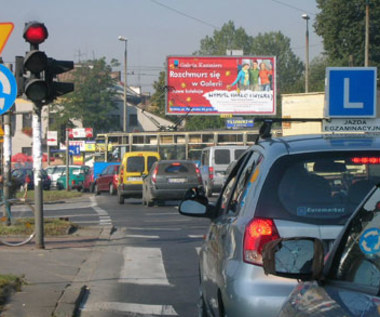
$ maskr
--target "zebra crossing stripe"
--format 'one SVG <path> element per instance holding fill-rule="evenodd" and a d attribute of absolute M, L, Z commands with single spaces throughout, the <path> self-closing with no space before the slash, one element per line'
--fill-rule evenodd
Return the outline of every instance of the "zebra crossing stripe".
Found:
<path fill-rule="evenodd" d="M 113 302 L 98 302 L 89 305 L 85 305 L 81 311 L 88 312 L 109 311 L 129 313 L 153 316 L 179 316 L 171 305 L 152 305 L 131 303 Z"/>
<path fill-rule="evenodd" d="M 112 225 L 112 221 L 111 218 L 106 210 L 103 209 L 98 206 L 97 205 L 95 197 L 90 197 L 91 202 L 91 206 L 95 211 L 99 217 L 99 225 L 103 225 L 101 226 L 108 225 Z"/>
<path fill-rule="evenodd" d="M 167 278 L 163 262 L 162 252 L 160 248 L 124 247 L 123 252 L 124 262 L 120 274 L 119 283 L 129 283 L 143 285 L 164 285 L 171 286 Z"/>

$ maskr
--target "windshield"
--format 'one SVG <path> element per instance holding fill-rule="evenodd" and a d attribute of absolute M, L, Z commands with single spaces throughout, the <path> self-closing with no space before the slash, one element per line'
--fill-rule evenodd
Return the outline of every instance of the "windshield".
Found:
<path fill-rule="evenodd" d="M 374 294 L 377 294 L 380 287 L 380 188 L 377 188 L 364 205 L 351 221 L 347 228 L 346 233 L 340 243 L 340 247 L 335 257 L 332 271 L 329 277 L 335 280 L 340 280 L 354 283 L 359 287 L 367 286 L 373 289 Z"/>

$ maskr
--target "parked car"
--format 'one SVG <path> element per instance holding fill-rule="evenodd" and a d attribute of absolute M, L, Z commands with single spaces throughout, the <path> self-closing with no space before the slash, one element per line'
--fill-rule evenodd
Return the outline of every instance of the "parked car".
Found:
<path fill-rule="evenodd" d="M 160 155 L 158 152 L 140 151 L 134 152 L 128 152 L 124 154 L 122 161 L 120 165 L 119 174 L 119 183 L 117 192 L 119 204 L 123 204 L 125 198 L 133 197 L 138 198 L 142 198 L 142 193 L 143 175 L 147 175 L 152 166 L 154 162 L 160 160 Z"/>
<path fill-rule="evenodd" d="M 186 192 L 189 188 L 202 186 L 202 181 L 199 169 L 196 166 L 193 161 L 185 160 L 162 160 L 154 163 L 151 168 L 149 174 L 143 177 L 143 183 L 142 204 L 149 206 L 153 206 L 155 202 L 160 203 L 171 200 L 179 200 L 183 199 Z"/>
<path fill-rule="evenodd" d="M 88 172 L 85 176 L 85 178 L 82 185 L 82 189 L 80 189 L 84 192 L 89 192 L 93 193 L 94 191 L 94 182 L 95 184 L 94 177 L 94 169 L 95 168 L 91 167 Z"/>
<path fill-rule="evenodd" d="M 49 176 L 51 180 L 51 187 L 53 188 L 57 188 L 57 181 L 58 179 L 66 169 L 66 165 L 57 165 L 53 166 L 49 166 L 46 168 L 45 169 L 46 172 Z"/>
<path fill-rule="evenodd" d="M 95 194 L 99 195 L 102 192 L 109 192 L 110 195 L 114 195 L 117 193 L 119 169 L 120 165 L 110 165 L 105 168 L 98 176 L 94 184 L 94 190 Z"/>
<path fill-rule="evenodd" d="M 179 204 L 179 212 L 184 215 L 209 218 L 211 222 L 208 234 L 200 251 L 200 313 L 204 316 L 208 314 L 212 316 L 276 316 L 285 300 L 296 284 L 294 280 L 273 276 L 266 276 L 262 266 L 262 249 L 267 242 L 280 238 L 299 236 L 308 236 L 320 239 L 327 253 L 348 219 L 362 199 L 380 178 L 380 138 L 368 135 L 301 135 L 285 137 L 260 139 L 244 153 L 230 173 L 216 203 L 210 203 L 206 196 L 195 191 Z"/>
<path fill-rule="evenodd" d="M 360 205 L 353 216 L 349 220 L 324 261 L 323 243 L 320 239 L 313 237 L 299 237 L 278 239 L 267 244 L 264 248 L 263 256 L 264 268 L 266 273 L 302 281 L 293 290 L 281 309 L 280 316 L 332 316 L 336 317 L 345 316 L 379 316 L 380 298 L 379 294 L 380 284 L 380 185 L 377 185 Z"/>
<path fill-rule="evenodd" d="M 227 145 L 225 146 L 213 146 L 202 149 L 201 156 L 201 160 L 200 167 L 203 183 L 207 196 L 211 197 L 213 193 L 219 193 L 223 186 L 224 182 L 224 176 L 227 168 L 231 161 L 237 160 L 244 152 L 249 146 L 231 145 Z"/>
<path fill-rule="evenodd" d="M 17 188 L 21 190 L 25 189 L 26 185 L 29 190 L 33 190 L 35 185 L 34 182 L 34 172 L 32 168 L 21 168 L 19 169 L 15 169 L 11 171 L 11 174 L 12 180 L 15 184 L 16 188 Z M 44 190 L 50 190 L 51 186 L 51 180 L 45 170 L 41 170 L 42 184 L 43 191 Z"/>
<path fill-rule="evenodd" d="M 85 179 L 85 177 L 89 172 L 90 167 L 83 165 L 79 165 L 75 166 L 75 165 L 69 167 L 69 189 L 77 189 L 75 190 L 81 191 L 83 186 L 83 183 Z M 57 182 L 57 187 L 59 190 L 66 189 L 66 170 L 65 170 L 58 179 Z"/>

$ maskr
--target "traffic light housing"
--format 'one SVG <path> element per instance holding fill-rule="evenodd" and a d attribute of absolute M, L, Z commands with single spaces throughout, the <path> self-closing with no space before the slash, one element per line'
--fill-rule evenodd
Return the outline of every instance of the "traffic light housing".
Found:
<path fill-rule="evenodd" d="M 45 72 L 45 80 L 47 84 L 49 92 L 49 98 L 51 101 L 62 95 L 66 94 L 74 90 L 74 84 L 70 82 L 61 82 L 54 80 L 58 74 L 64 73 L 74 68 L 74 64 L 73 61 L 57 60 L 52 58 L 48 58 L 48 64 L 47 68 Z"/>
<path fill-rule="evenodd" d="M 30 50 L 25 57 L 16 56 L 16 65 L 15 70 L 18 89 L 18 95 L 25 93 L 26 97 L 38 105 L 44 105 L 49 103 L 58 97 L 74 90 L 74 83 L 60 82 L 56 81 L 56 75 L 69 71 L 75 67 L 73 61 L 61 61 L 50 58 L 43 52 L 39 50 L 39 44 L 45 41 L 48 36 L 48 31 L 43 23 L 35 22 L 30 22 L 25 25 L 23 36 L 26 41 L 30 43 Z"/>

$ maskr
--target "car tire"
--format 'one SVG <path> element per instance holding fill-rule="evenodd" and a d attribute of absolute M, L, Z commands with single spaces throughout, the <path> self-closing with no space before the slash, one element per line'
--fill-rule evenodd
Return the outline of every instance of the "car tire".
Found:
<path fill-rule="evenodd" d="M 198 311 L 198 316 L 201 317 L 208 317 L 207 311 L 204 300 L 203 295 L 200 289 L 199 293 L 201 294 L 199 294 Z"/>
<path fill-rule="evenodd" d="M 96 183 L 94 186 L 94 191 L 95 195 L 100 195 L 100 190 L 99 192 L 98 186 Z"/>
<path fill-rule="evenodd" d="M 110 195 L 114 195 L 115 192 L 113 184 L 111 183 L 109 186 L 109 193 Z"/>
<path fill-rule="evenodd" d="M 210 186 L 206 186 L 206 190 L 205 191 L 206 195 L 208 198 L 212 197 L 212 190 L 208 187 Z"/>
<path fill-rule="evenodd" d="M 118 203 L 120 204 L 124 204 L 124 196 L 122 196 L 118 191 Z"/>

